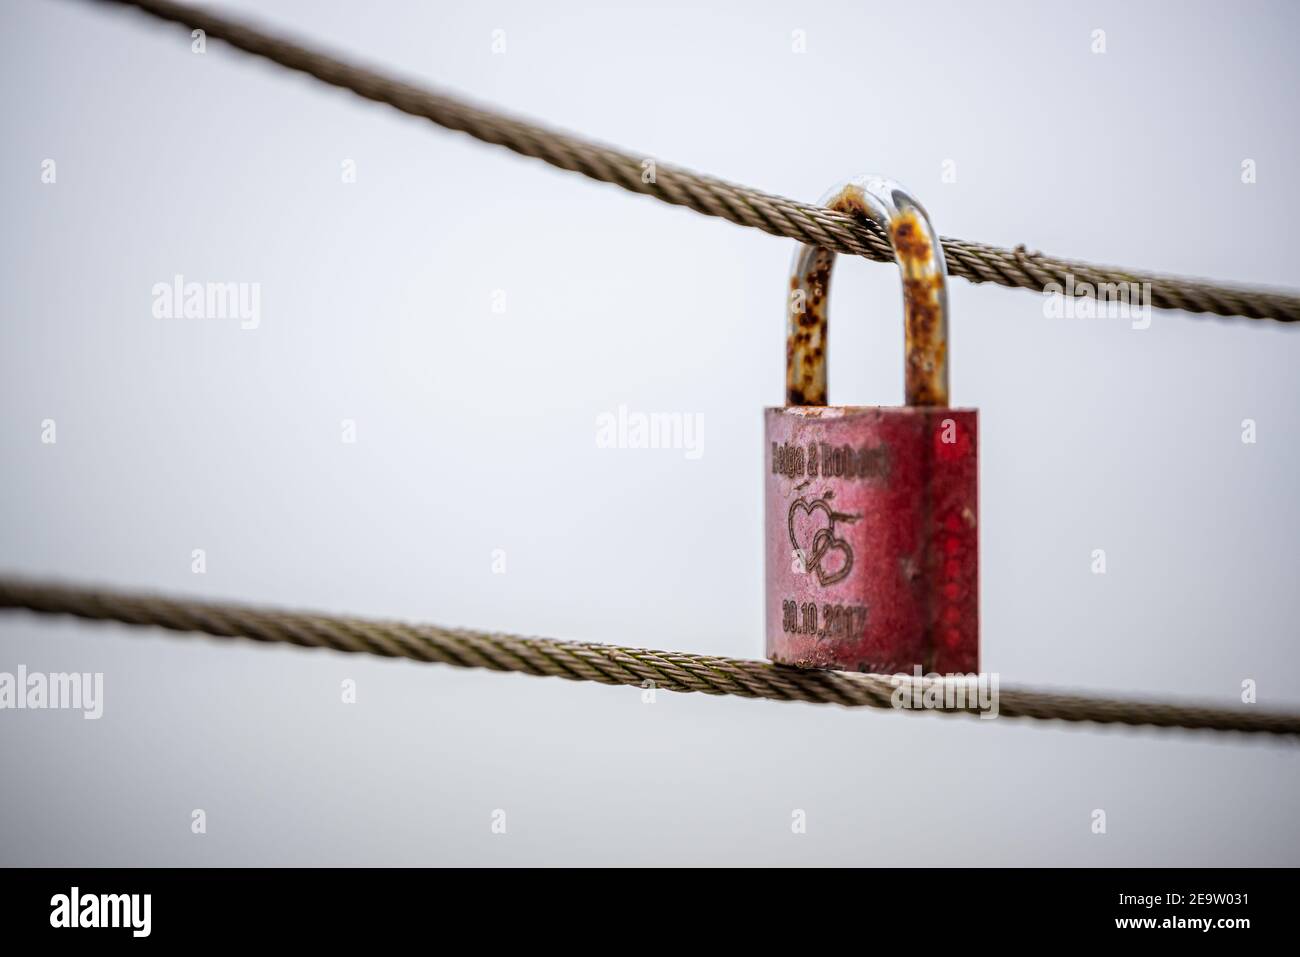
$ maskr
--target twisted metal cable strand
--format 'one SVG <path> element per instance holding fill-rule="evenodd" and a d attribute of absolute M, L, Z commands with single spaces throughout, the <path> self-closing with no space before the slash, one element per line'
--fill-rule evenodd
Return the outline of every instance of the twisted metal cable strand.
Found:
<path fill-rule="evenodd" d="M 891 709 L 896 686 L 893 676 L 793 669 L 765 662 L 590 643 L 524 637 L 465 629 L 261 609 L 237 604 L 177 599 L 0 577 L 0 609 L 17 609 L 232 638 L 243 638 L 477 668 L 640 687 L 649 681 L 661 690 Z M 1245 707 L 1233 708 L 1003 688 L 999 690 L 999 715 L 1011 717 L 1300 736 L 1300 714 Z M 955 713 L 979 713 L 976 704 L 933 709 Z M 909 690 L 915 679 L 902 679 Z"/>
<path fill-rule="evenodd" d="M 216 13 L 169 0 L 99 0 L 133 7 L 164 20 L 200 30 L 237 48 L 400 111 L 585 176 L 767 233 L 882 262 L 894 261 L 890 243 L 872 223 L 812 205 L 772 195 L 658 162 L 653 183 L 643 180 L 644 155 L 636 155 L 523 121 L 343 60 Z M 1041 290 L 1050 282 L 1064 287 L 1072 274 L 1076 284 L 1089 283 L 1095 294 L 1103 284 L 1151 283 L 1151 306 L 1188 312 L 1292 322 L 1300 321 L 1300 295 L 1090 264 L 946 237 L 942 239 L 949 272 L 973 282 Z"/>

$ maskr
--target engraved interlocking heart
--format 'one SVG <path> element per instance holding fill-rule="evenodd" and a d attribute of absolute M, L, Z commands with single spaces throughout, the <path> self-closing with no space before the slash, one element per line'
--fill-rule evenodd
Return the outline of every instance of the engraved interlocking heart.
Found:
<path fill-rule="evenodd" d="M 835 537 L 830 530 L 824 529 L 815 535 L 813 555 L 809 566 L 817 575 L 820 584 L 824 587 L 834 584 L 848 577 L 852 569 L 854 560 L 852 548 L 845 539 Z M 836 552 L 843 553 L 842 565 L 834 571 L 828 571 L 823 561 L 826 556 Z"/>
<path fill-rule="evenodd" d="M 788 515 L 788 533 L 792 548 L 805 558 L 811 554 L 815 546 L 817 534 L 823 530 L 834 530 L 835 518 L 830 505 L 823 499 L 818 499 L 811 502 L 802 497 L 797 499 L 791 504 Z M 796 530 L 796 515 L 801 512 L 810 520 L 814 520 L 818 512 L 825 514 L 825 524 L 813 524 L 810 535 L 805 539 L 800 531 L 807 533 L 807 529 Z"/>
<path fill-rule="evenodd" d="M 852 549 L 848 542 L 835 534 L 836 520 L 855 521 L 857 517 L 835 512 L 826 501 L 833 494 L 829 492 L 823 497 L 810 502 L 803 498 L 796 499 L 791 505 L 788 515 L 788 532 L 791 545 L 805 561 L 805 570 L 816 574 L 820 584 L 825 587 L 846 579 L 852 569 L 854 560 Z M 811 519 L 819 512 L 826 516 L 826 525 L 815 529 L 812 535 L 811 548 L 805 548 L 796 529 L 796 515 L 802 513 Z M 836 552 L 844 555 L 840 567 L 829 571 L 823 567 L 823 559 Z"/>

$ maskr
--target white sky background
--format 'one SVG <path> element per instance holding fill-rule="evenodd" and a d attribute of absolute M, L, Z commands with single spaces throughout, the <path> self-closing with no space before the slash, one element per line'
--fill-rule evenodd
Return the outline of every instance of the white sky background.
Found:
<path fill-rule="evenodd" d="M 784 289 L 794 243 L 595 184 L 274 68 L 213 42 L 196 56 L 185 31 L 110 6 L 23 0 L 0 11 L 0 201 L 6 220 L 0 275 L 0 569 L 155 590 L 741 657 L 762 657 L 762 407 L 782 401 Z M 662 693 L 648 706 L 637 691 L 3 615 L 0 670 L 104 671 L 104 718 L 52 711 L 0 713 L 0 864 L 538 863 L 1123 864 L 1300 864 L 1295 748 L 1278 742 L 912 716 Z M 839 179 L 876 172 L 907 184 L 945 235 L 1172 273 L 1295 286 L 1297 11 L 1291 4 L 735 4 L 642 6 L 284 2 L 223 4 L 365 60 L 564 129 L 782 195 L 814 200 Z M 1258 681 L 1260 706 L 1300 706 L 1297 675 L 1297 335 L 1277 326 L 1156 312 L 1144 331 L 1121 319 L 1047 319 L 1038 293 L 951 281 L 953 401 L 981 409 L 982 660 L 1003 682 L 1238 701 L 1242 679 Z M 855 260 L 840 263 L 832 299 L 831 401 L 864 404 L 901 402 L 901 294 L 895 269 Z M 153 318 L 151 288 L 179 273 L 192 280 L 260 283 L 261 324 Z M 619 409 L 704 415 L 704 455 L 596 448 L 596 416 Z M 191 809 L 207 811 L 208 835 L 190 834 Z M 193 548 L 207 550 L 207 575 L 190 573 Z M 40 444 L 44 418 L 57 420 L 58 444 Z M 339 703 L 344 678 L 357 681 L 358 704 Z M 1241 444 L 1242 419 L 1257 420 L 1258 443 Z M 340 442 L 340 419 L 356 420 L 357 443 Z M 807 835 L 790 833 L 794 808 L 807 811 Z M 1091 833 L 1094 808 L 1107 810 L 1108 834 Z M 40 183 L 44 158 L 57 161 L 57 184 Z M 1107 574 L 1090 571 L 1094 548 L 1106 549 Z M 507 811 L 507 834 L 489 832 L 496 808 Z M 1240 182 L 1244 158 L 1256 160 L 1258 182 Z M 357 183 L 341 183 L 343 160 L 357 161 Z M 492 574 L 492 550 L 505 549 L 507 573 Z M 790 52 L 794 29 L 806 30 L 807 53 Z"/>

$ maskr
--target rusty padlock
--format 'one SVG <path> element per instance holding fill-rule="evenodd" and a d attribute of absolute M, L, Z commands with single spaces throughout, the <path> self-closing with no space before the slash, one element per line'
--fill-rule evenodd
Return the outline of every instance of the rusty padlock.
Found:
<path fill-rule="evenodd" d="M 904 291 L 906 407 L 827 406 L 827 307 L 834 252 L 809 244 L 797 251 L 790 286 L 786 406 L 764 411 L 768 463 L 765 492 L 767 656 L 775 662 L 802 667 L 890 673 L 970 673 L 979 671 L 978 585 L 977 410 L 948 408 L 946 268 L 942 247 L 923 208 L 898 184 L 876 177 L 863 177 L 830 191 L 822 205 L 876 223 L 890 242 L 902 274 Z"/>

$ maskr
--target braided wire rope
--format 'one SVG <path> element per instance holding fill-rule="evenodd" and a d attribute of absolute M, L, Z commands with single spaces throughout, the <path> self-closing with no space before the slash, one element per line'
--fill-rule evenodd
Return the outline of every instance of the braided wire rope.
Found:
<path fill-rule="evenodd" d="M 169 598 L 153 595 L 0 577 L 0 607 L 230 638 L 240 638 L 474 668 L 663 690 L 858 707 L 896 709 L 895 698 L 912 700 L 914 685 L 943 688 L 945 679 L 794 669 L 761 661 L 513 635 L 469 629 L 257 608 L 242 604 Z M 1253 705 L 1229 707 L 999 687 L 997 714 L 1006 717 L 1299 736 L 1300 713 L 1260 709 Z M 980 704 L 971 697 L 951 704 L 944 698 L 924 709 L 947 713 L 979 714 Z"/>
<path fill-rule="evenodd" d="M 775 235 L 882 262 L 894 262 L 889 241 L 873 223 L 813 205 L 780 197 L 656 161 L 655 177 L 643 177 L 645 157 L 524 121 L 344 60 L 298 42 L 213 12 L 171 0 L 98 0 L 133 7 L 162 20 L 182 24 L 242 50 L 417 117 L 602 182 Z M 942 241 L 949 273 L 971 281 L 1043 291 L 1052 282 L 1064 290 L 1072 277 L 1074 286 L 1097 298 L 1105 287 L 1136 288 L 1150 282 L 1151 306 L 1188 312 L 1292 322 L 1300 321 L 1300 294 L 1163 275 L 1048 256 L 1019 247 L 1012 249 L 945 237 Z"/>

